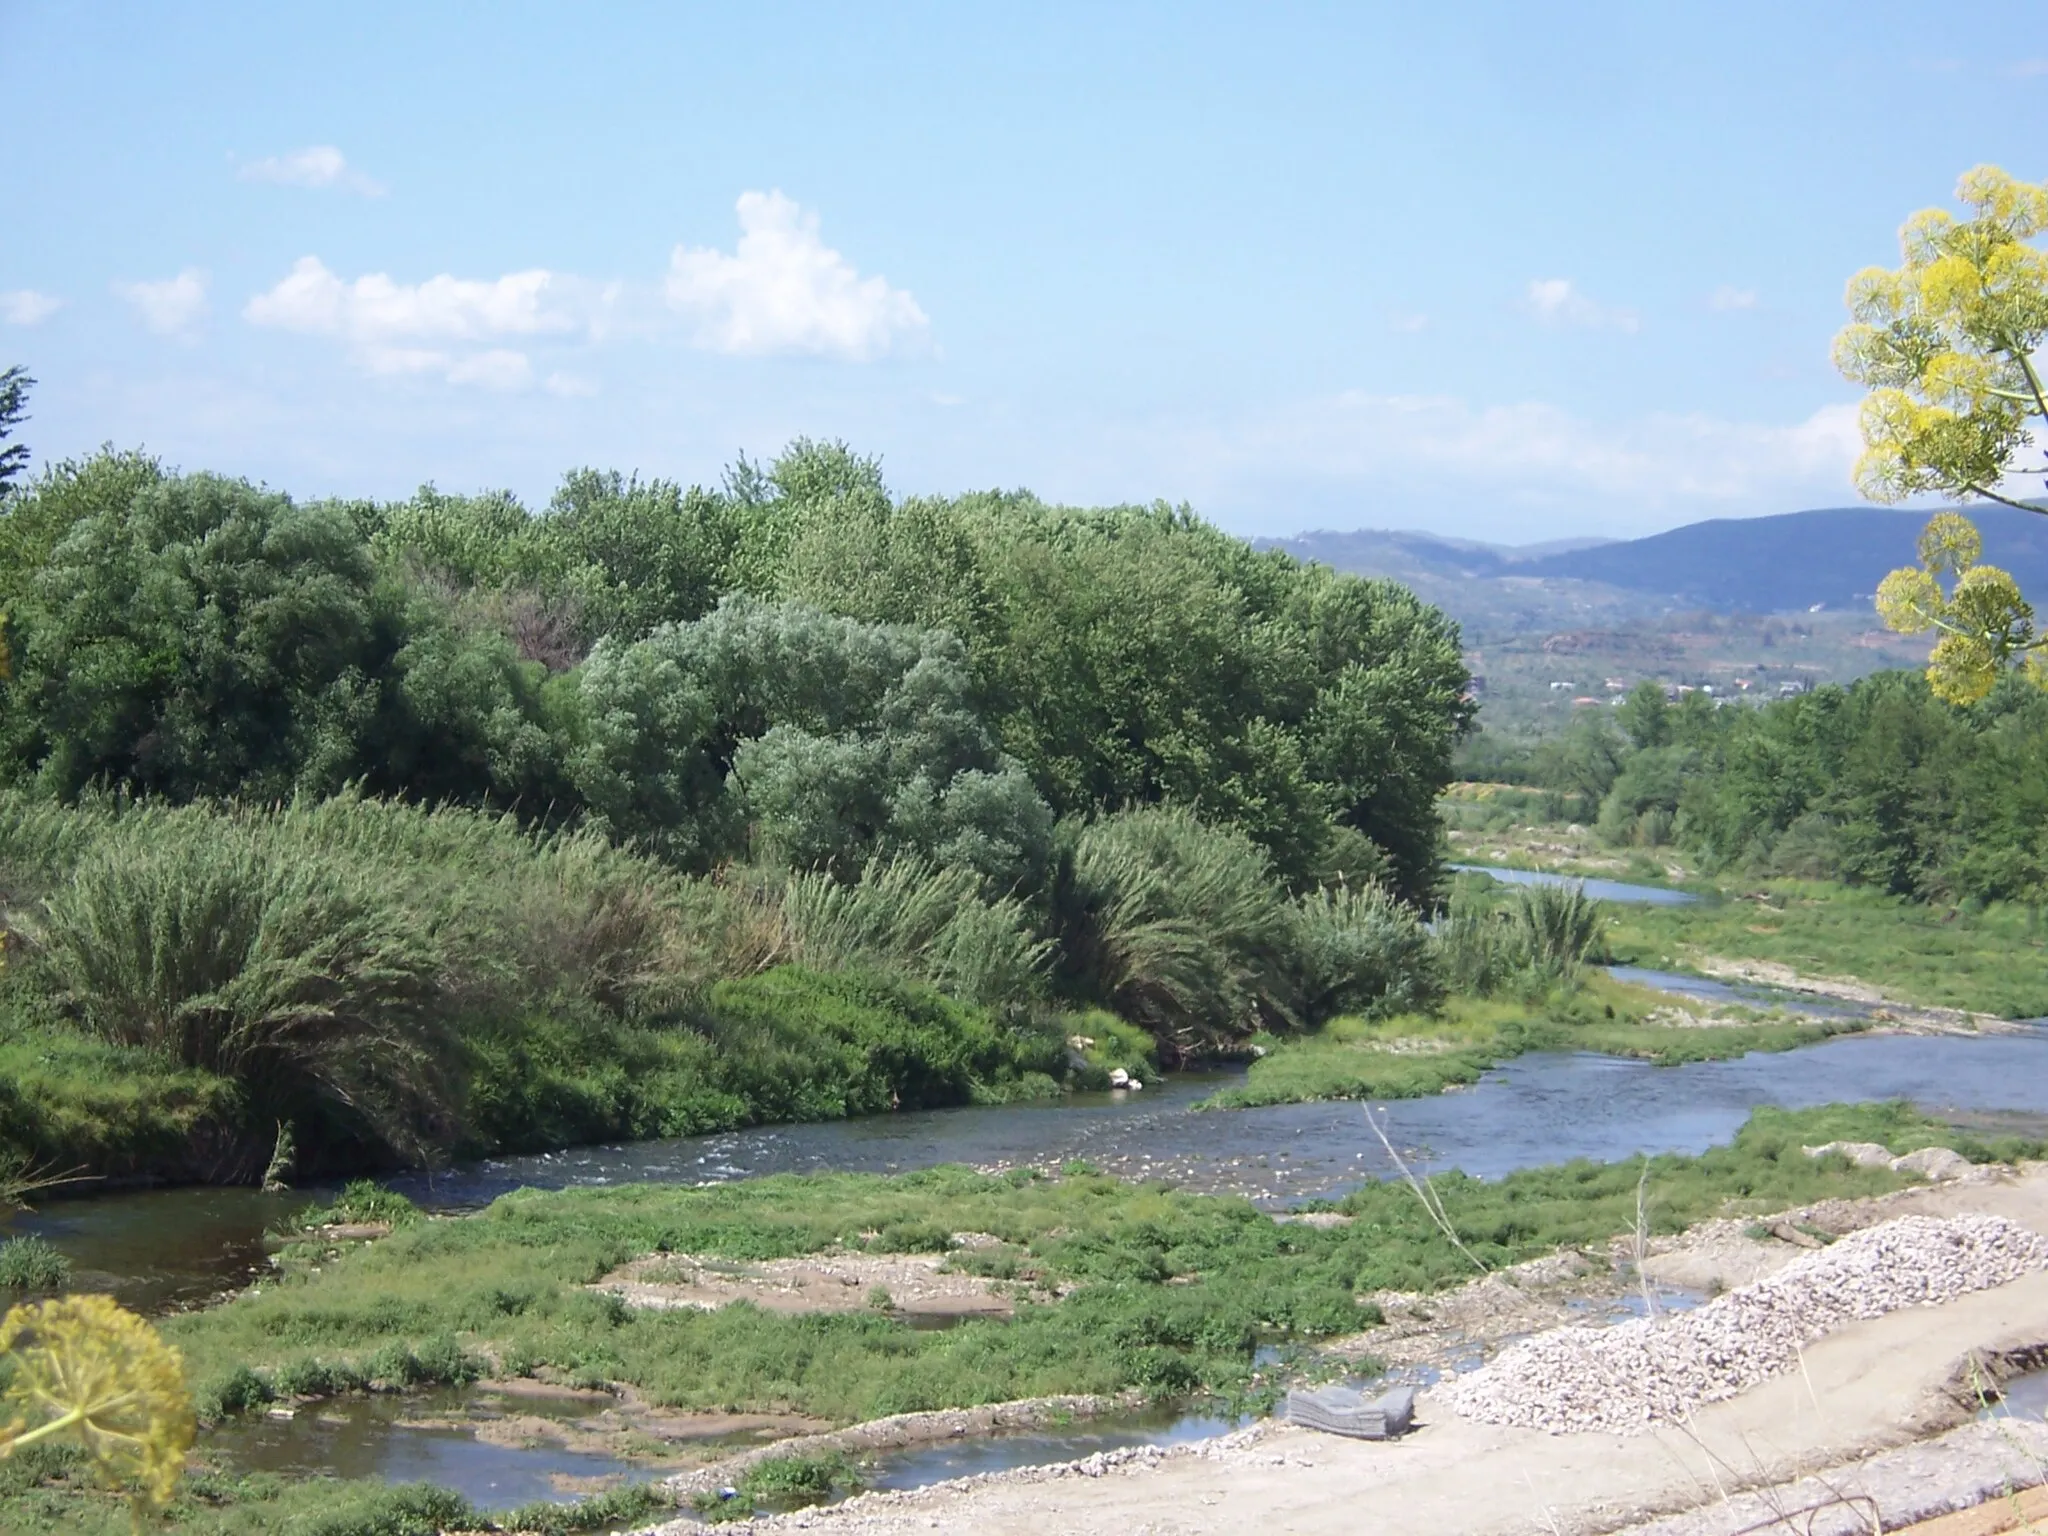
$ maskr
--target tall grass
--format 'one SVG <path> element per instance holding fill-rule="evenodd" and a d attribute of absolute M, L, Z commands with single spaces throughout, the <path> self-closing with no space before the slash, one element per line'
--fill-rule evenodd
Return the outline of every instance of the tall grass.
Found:
<path fill-rule="evenodd" d="M 1434 949 L 1444 979 L 1454 992 L 1485 997 L 1509 990 L 1539 991 L 1561 984 L 1574 985 L 1583 967 L 1603 953 L 1605 920 L 1599 902 L 1587 897 L 1581 884 L 1517 888 L 1504 908 L 1482 889 L 1461 881 L 1454 887 L 1448 907 L 1437 925 Z"/>
<path fill-rule="evenodd" d="M 1296 939 L 1294 914 L 1264 852 L 1241 832 L 1207 826 L 1182 807 L 1152 807 L 1105 816 L 1080 830 L 1072 846 L 1066 946 L 1070 957 L 1105 1004 L 1151 1030 L 1174 1055 L 1189 1056 L 1262 1029 L 1293 1027 L 1298 1021 L 1289 971 Z"/>
<path fill-rule="evenodd" d="M 681 906 L 679 877 L 590 833 L 533 834 L 508 817 L 343 796 L 276 807 L 158 806 L 107 801 L 67 810 L 0 792 L 0 875 L 9 927 L 23 944 L 25 982 L 91 1035 L 236 1084 L 248 1133 L 310 1117 L 320 1128 L 300 1142 L 351 1141 L 412 1161 L 454 1142 L 462 1109 L 462 1040 L 471 1021 L 514 1018 L 540 1010 L 625 1019 L 672 980 Z"/>
<path fill-rule="evenodd" d="M 1599 903 L 1586 895 L 1582 882 L 1568 885 L 1543 885 L 1518 889 L 1512 910 L 1513 926 L 1524 964 L 1539 977 L 1568 983 L 1575 980 L 1581 967 L 1600 950 L 1603 921 Z"/>
<path fill-rule="evenodd" d="M 104 1039 L 157 1052 L 176 1064 L 238 1080 L 257 1115 L 283 1120 L 321 1104 L 338 1110 L 394 1149 L 416 1154 L 445 1136 L 452 1044 L 444 995 L 445 953 L 437 937 L 375 872 L 305 847 L 279 829 L 247 820 L 173 812 L 119 817 L 43 904 L 41 951 L 60 1003 Z"/>
<path fill-rule="evenodd" d="M 1277 878 L 1264 852 L 1241 832 L 1205 825 L 1186 809 L 1167 806 L 1117 813 L 1074 831 L 1070 826 L 1066 878 L 1056 890 L 1055 911 L 1070 979 L 1086 996 L 1152 1031 L 1170 1059 L 1229 1046 L 1255 1033 L 1315 1025 L 1341 1012 L 1367 1013 L 1429 1006 L 1442 992 L 1434 945 L 1415 913 L 1376 885 L 1325 887 L 1293 899 Z"/>
<path fill-rule="evenodd" d="M 1427 1009 L 1443 994 L 1441 971 L 1430 937 L 1414 911 L 1375 884 L 1359 888 L 1321 888 L 1296 903 L 1299 1006 L 1305 1022 L 1316 1023 L 1348 1012 L 1371 1015 Z"/>
<path fill-rule="evenodd" d="M 1014 898 L 983 900 L 977 873 L 965 868 L 938 868 L 916 859 L 898 858 L 871 862 L 857 883 L 843 883 L 820 871 L 790 874 L 781 894 L 781 909 L 795 957 L 812 966 L 890 969 L 924 980 L 957 997 L 991 1007 L 1026 1004 L 1041 992 L 1052 945 L 1035 934 L 1024 906 Z"/>

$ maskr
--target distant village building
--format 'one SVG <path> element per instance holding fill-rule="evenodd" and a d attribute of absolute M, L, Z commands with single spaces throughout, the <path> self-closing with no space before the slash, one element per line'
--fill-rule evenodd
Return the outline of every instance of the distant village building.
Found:
<path fill-rule="evenodd" d="M 1605 689 L 1611 693 L 1618 693 L 1626 691 L 1628 685 L 1625 679 L 1610 677 L 1605 679 L 1604 684 Z"/>

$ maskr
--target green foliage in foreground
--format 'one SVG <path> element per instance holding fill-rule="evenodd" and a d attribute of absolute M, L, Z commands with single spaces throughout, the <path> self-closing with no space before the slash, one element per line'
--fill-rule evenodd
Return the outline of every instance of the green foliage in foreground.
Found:
<path fill-rule="evenodd" d="M 1307 1340 L 1354 1332 L 1375 1319 L 1359 1295 L 1385 1287 L 1426 1290 L 1468 1278 L 1470 1270 L 1401 1185 L 1367 1185 L 1338 1204 L 1356 1223 L 1332 1230 L 1278 1224 L 1242 1199 L 1196 1196 L 1079 1173 L 1056 1179 L 942 1168 L 910 1175 L 778 1177 L 698 1190 L 664 1186 L 510 1194 L 474 1217 L 429 1221 L 205 1312 L 169 1319 L 165 1333 L 184 1351 L 208 1414 L 235 1410 L 282 1386 L 368 1379 L 380 1351 L 458 1349 L 494 1359 L 499 1370 L 582 1384 L 631 1384 L 659 1404 L 744 1411 L 797 1410 L 844 1421 L 1054 1393 L 1141 1391 L 1162 1397 L 1253 1392 L 1253 1349 L 1272 1338 Z M 657 1250 L 761 1260 L 844 1245 L 925 1248 L 928 1233 L 990 1232 L 1001 1246 L 959 1251 L 953 1262 L 970 1271 L 1070 1290 L 1060 1302 L 1021 1304 L 1016 1318 L 921 1332 L 878 1313 L 790 1316 L 736 1304 L 714 1312 L 638 1312 L 586 1288 L 626 1259 Z M 1840 1136 L 1956 1142 L 1959 1138 L 1906 1109 L 1882 1106 L 1795 1113 L 1758 1111 L 1730 1148 L 1650 1160 L 1651 1220 L 1670 1231 L 1738 1202 L 1749 1211 L 1899 1187 L 1901 1176 L 1805 1158 L 1800 1144 Z M 1566 1244 L 1602 1241 L 1632 1223 L 1640 1163 L 1536 1169 L 1492 1183 L 1449 1174 L 1437 1186 L 1466 1243 L 1489 1264 L 1508 1264 Z"/>
<path fill-rule="evenodd" d="M 1980 911 L 1943 911 L 1866 889 L 1790 881 L 1771 881 L 1743 888 L 1744 895 L 1676 907 L 1616 906 L 1608 940 L 1615 958 L 1644 966 L 1687 968 L 1706 956 L 1776 962 L 1810 977 L 1853 978 L 1906 1001 L 2022 1019 L 2048 1015 L 2048 932 L 2037 913 L 2023 907 L 1999 906 Z"/>
<path fill-rule="evenodd" d="M 169 1529 L 194 1536 L 440 1536 L 443 1531 L 484 1528 L 484 1521 L 459 1494 L 429 1485 L 314 1479 L 294 1482 L 268 1475 L 237 1477 L 201 1472 L 186 1476 L 164 1519 Z M 0 1465 L 0 1515 L 10 1536 L 130 1536 L 134 1528 L 128 1500 L 99 1488 L 83 1458 L 66 1447 L 37 1447 Z"/>
<path fill-rule="evenodd" d="M 1773 1022 L 1697 1027 L 1642 1022 L 1650 1006 L 1643 991 L 1597 980 L 1584 991 L 1550 995 L 1532 1003 L 1509 999 L 1454 998 L 1439 1013 L 1376 1019 L 1341 1018 L 1314 1035 L 1270 1042 L 1267 1055 L 1253 1064 L 1245 1079 L 1203 1100 L 1203 1108 L 1232 1109 L 1321 1100 L 1418 1098 L 1477 1081 L 1486 1070 L 1516 1055 L 1538 1050 L 1575 1050 L 1647 1060 L 1661 1066 L 1733 1058 L 1755 1051 L 1786 1051 L 1859 1026 Z"/>

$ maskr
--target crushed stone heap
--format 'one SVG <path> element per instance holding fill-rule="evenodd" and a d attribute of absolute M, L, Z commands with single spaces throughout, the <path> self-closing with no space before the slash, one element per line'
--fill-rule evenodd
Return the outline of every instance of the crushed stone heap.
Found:
<path fill-rule="evenodd" d="M 1441 1395 L 1459 1415 L 1484 1422 L 1566 1432 L 1641 1433 L 1654 1423 L 1683 1420 L 1695 1406 L 1730 1397 L 1795 1365 L 1800 1348 L 1852 1320 L 1874 1318 L 1902 1308 L 1936 1304 L 2048 1268 L 2048 1239 L 2001 1217 L 1969 1216 L 1941 1219 L 1909 1215 L 1851 1234 L 1786 1266 L 1773 1276 L 1730 1292 L 1694 1310 L 1602 1328 L 1572 1325 L 1508 1346 L 1495 1360 L 1446 1384 Z"/>

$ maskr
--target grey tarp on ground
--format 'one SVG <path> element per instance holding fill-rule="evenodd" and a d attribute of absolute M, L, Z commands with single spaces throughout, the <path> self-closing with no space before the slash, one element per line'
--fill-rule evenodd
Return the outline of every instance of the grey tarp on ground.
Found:
<path fill-rule="evenodd" d="M 1316 1391 L 1290 1391 L 1287 1401 L 1287 1418 L 1292 1424 L 1356 1438 L 1385 1439 L 1407 1432 L 1412 1422 L 1415 1388 L 1402 1386 L 1370 1400 L 1354 1388 L 1332 1387 Z"/>

